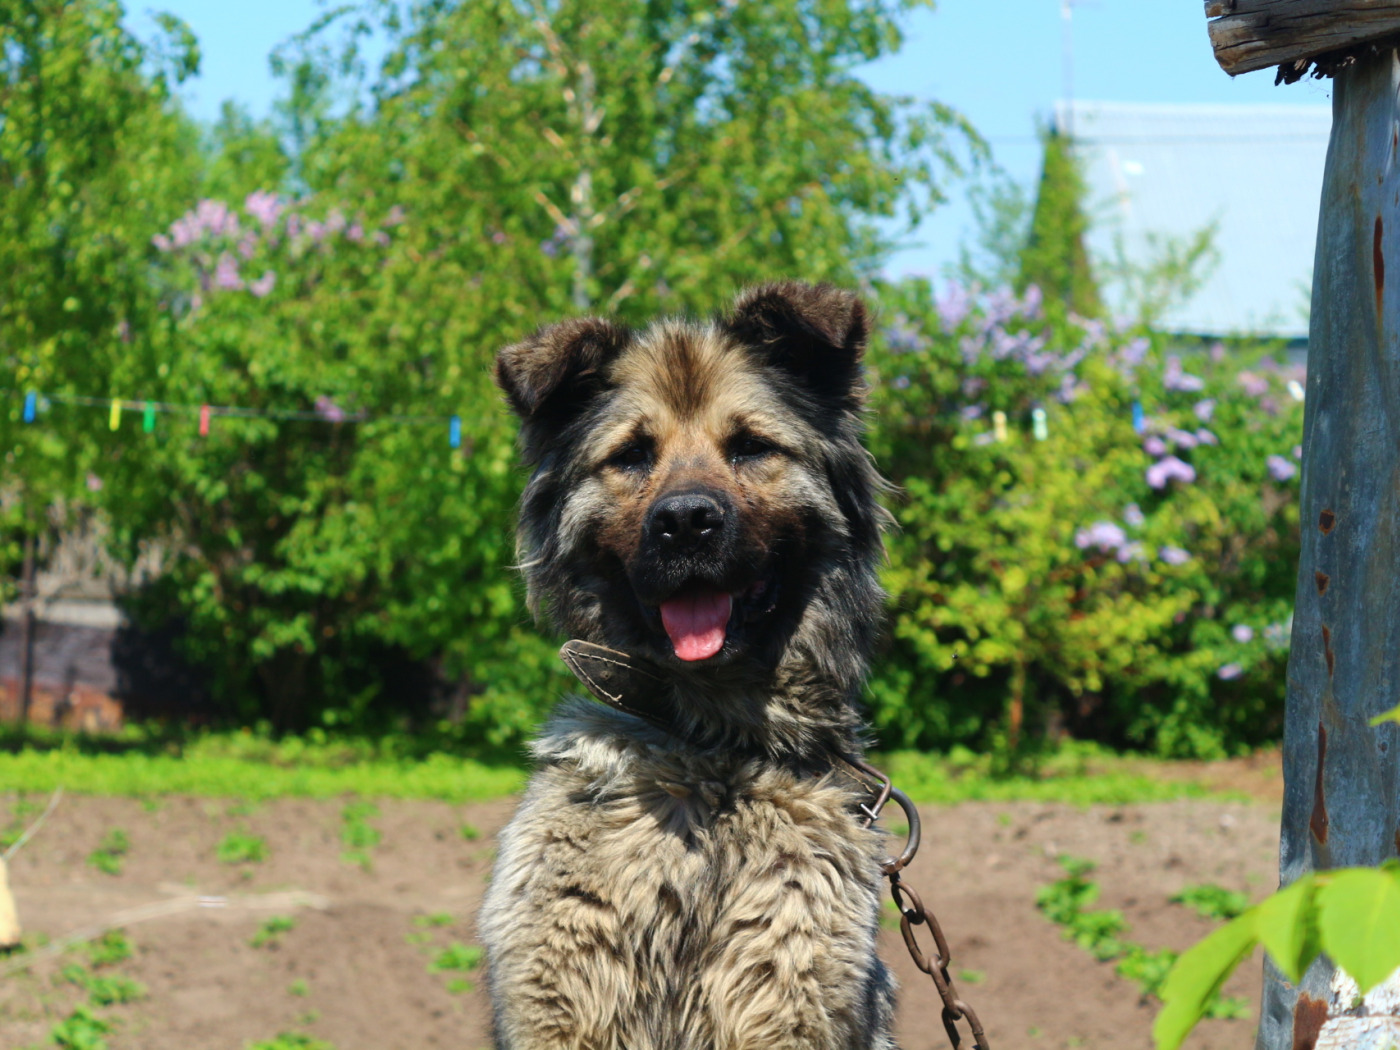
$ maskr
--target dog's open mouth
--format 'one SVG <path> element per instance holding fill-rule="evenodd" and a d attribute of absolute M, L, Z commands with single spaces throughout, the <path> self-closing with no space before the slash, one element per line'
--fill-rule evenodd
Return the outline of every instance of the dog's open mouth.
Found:
<path fill-rule="evenodd" d="M 776 579 L 768 574 L 743 591 L 732 593 L 701 583 L 687 584 L 658 605 L 661 626 L 670 640 L 677 658 L 689 662 L 709 659 L 720 653 L 733 632 L 755 618 L 771 611 L 775 603 Z"/>

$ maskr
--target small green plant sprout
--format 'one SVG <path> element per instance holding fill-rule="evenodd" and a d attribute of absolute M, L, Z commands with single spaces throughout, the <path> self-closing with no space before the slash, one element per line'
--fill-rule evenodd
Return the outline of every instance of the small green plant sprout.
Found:
<path fill-rule="evenodd" d="M 279 946 L 282 935 L 291 931 L 295 926 L 295 921 L 291 917 L 283 916 L 273 916 L 263 922 L 250 941 L 250 946 L 254 948 L 261 948 L 265 946 L 274 948 Z"/>
<path fill-rule="evenodd" d="M 128 959 L 133 955 L 133 947 L 127 937 L 119 930 L 108 930 L 88 945 L 87 951 L 91 964 L 95 967 L 109 966 Z"/>
<path fill-rule="evenodd" d="M 305 998 L 310 994 L 310 989 L 307 981 L 303 979 L 297 979 L 290 983 L 287 989 L 288 994 L 298 997 Z"/>
<path fill-rule="evenodd" d="M 227 834 L 216 846 L 216 857 L 221 863 L 230 864 L 261 863 L 269 854 L 264 838 L 245 832 L 235 831 Z"/>
<path fill-rule="evenodd" d="M 63 1050 L 106 1050 L 107 1044 L 103 1036 L 111 1030 L 110 1022 L 96 1016 L 88 1006 L 80 1003 L 69 1017 L 53 1027 L 50 1032 L 50 1040 Z"/>
<path fill-rule="evenodd" d="M 1287 979 L 1297 984 L 1314 959 L 1323 952 L 1355 981 L 1362 996 L 1382 982 L 1400 965 L 1400 865 L 1392 860 L 1379 868 L 1350 868 L 1308 873 L 1218 929 L 1181 955 L 1164 983 L 1161 994 L 1164 1005 L 1153 1026 L 1156 1050 L 1176 1050 L 1204 1014 L 1206 1007 L 1235 968 L 1261 943 Z"/>
<path fill-rule="evenodd" d="M 421 929 L 432 928 L 440 928 L 449 926 L 454 922 L 454 918 L 449 912 L 439 912 L 426 915 L 414 916 L 413 925 Z"/>
<path fill-rule="evenodd" d="M 476 826 L 468 822 L 464 822 L 459 828 L 459 833 L 463 840 L 468 841 L 477 841 L 481 836 L 481 832 Z"/>
<path fill-rule="evenodd" d="M 369 819 L 379 815 L 378 807 L 370 802 L 359 801 L 347 804 L 342 811 L 341 840 L 346 849 L 342 854 L 342 860 L 357 865 L 367 872 L 371 867 L 370 851 L 382 841 L 380 832 L 368 823 Z"/>
<path fill-rule="evenodd" d="M 125 857 L 130 849 L 130 839 L 123 829 L 112 829 L 104 837 L 98 847 L 87 858 L 89 864 L 108 875 L 120 875 Z"/>
<path fill-rule="evenodd" d="M 445 985 L 446 991 L 450 994 L 460 994 L 472 991 L 474 987 L 473 983 L 468 979 L 455 977 L 449 979 Z"/>
<path fill-rule="evenodd" d="M 1090 953 L 1101 962 L 1113 962 L 1119 975 L 1138 984 L 1144 995 L 1158 995 L 1177 955 L 1169 949 L 1151 950 L 1124 937 L 1127 927 L 1121 912 L 1109 909 L 1087 910 L 1098 898 L 1099 886 L 1087 877 L 1094 869 L 1092 861 L 1062 855 L 1059 860 L 1067 876 L 1039 889 L 1036 904 L 1047 917 L 1063 928 L 1063 935 Z M 1248 1005 L 1241 999 L 1224 999 L 1214 996 L 1203 1007 L 1209 1017 L 1234 1018 L 1248 1016 Z"/>
<path fill-rule="evenodd" d="M 1244 912 L 1248 906 L 1248 898 L 1242 893 L 1230 891 L 1218 885 L 1206 883 L 1188 886 L 1170 898 L 1171 902 L 1183 904 L 1195 911 L 1203 918 L 1215 920 L 1228 920 L 1236 918 Z"/>
<path fill-rule="evenodd" d="M 965 984 L 974 985 L 982 983 L 986 978 L 986 972 L 981 970 L 969 969 L 960 969 L 957 975 L 957 980 Z"/>
<path fill-rule="evenodd" d="M 333 1044 L 313 1037 L 303 1032 L 291 1031 L 278 1034 L 274 1039 L 245 1044 L 245 1050 L 335 1050 Z"/>
<path fill-rule="evenodd" d="M 72 963 L 62 969 L 59 976 L 64 981 L 77 985 L 89 993 L 90 1002 L 96 1006 L 108 1006 L 136 1001 L 146 996 L 146 989 L 141 983 L 119 975 L 106 976 L 95 974 L 80 964 Z"/>
<path fill-rule="evenodd" d="M 429 966 L 429 972 L 470 972 L 476 970 L 482 963 L 485 954 L 481 947 L 453 942 L 449 947 L 441 950 Z"/>

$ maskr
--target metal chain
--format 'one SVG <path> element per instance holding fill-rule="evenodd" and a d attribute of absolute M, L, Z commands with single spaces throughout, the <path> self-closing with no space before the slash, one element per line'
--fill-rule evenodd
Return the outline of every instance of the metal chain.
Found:
<path fill-rule="evenodd" d="M 943 1004 L 942 1021 L 951 1046 L 956 1050 L 963 1044 L 958 1022 L 965 1021 L 971 1030 L 974 1050 L 991 1050 L 982 1025 L 974 1009 L 961 998 L 949 972 L 951 952 L 940 925 L 934 915 L 923 903 L 919 894 L 901 878 L 901 873 L 914 857 L 921 842 L 921 827 L 917 810 L 906 794 L 894 787 L 887 776 L 861 759 L 852 757 L 847 759 L 850 763 L 881 782 L 881 789 L 871 805 L 862 807 L 867 827 L 874 823 L 887 801 L 893 799 L 903 811 L 908 822 L 909 832 L 905 847 L 899 856 L 889 858 L 881 864 L 882 872 L 889 878 L 892 898 L 900 914 L 900 931 L 917 968 L 930 976 Z M 926 925 L 934 940 L 934 949 L 931 955 L 925 953 L 918 944 L 915 927 Z"/>

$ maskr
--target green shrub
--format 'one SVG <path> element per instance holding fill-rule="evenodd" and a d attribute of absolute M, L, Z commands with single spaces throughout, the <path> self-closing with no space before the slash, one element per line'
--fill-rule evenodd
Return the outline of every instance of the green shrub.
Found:
<path fill-rule="evenodd" d="M 992 745 L 1021 756 L 1048 731 L 1063 726 L 1083 736 L 1180 755 L 1215 756 L 1273 739 L 1280 729 L 1284 666 L 1299 544 L 1296 491 L 1302 405 L 1288 390 L 1294 375 L 1256 347 L 1174 348 L 1161 333 L 1113 328 L 1041 302 L 1036 291 L 979 293 L 952 286 L 936 300 L 928 282 L 911 281 L 882 290 L 888 322 L 872 352 L 873 452 L 898 489 L 886 582 L 893 601 L 892 637 L 871 681 L 871 707 L 884 746 Z"/>

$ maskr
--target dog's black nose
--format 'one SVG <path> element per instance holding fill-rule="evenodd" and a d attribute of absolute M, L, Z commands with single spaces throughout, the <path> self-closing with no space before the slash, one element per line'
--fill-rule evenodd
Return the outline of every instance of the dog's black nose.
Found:
<path fill-rule="evenodd" d="M 654 504 L 648 516 L 648 535 L 663 547 L 678 551 L 693 550 L 717 537 L 724 525 L 725 514 L 723 506 L 713 497 L 700 493 L 687 493 L 664 497 Z"/>

